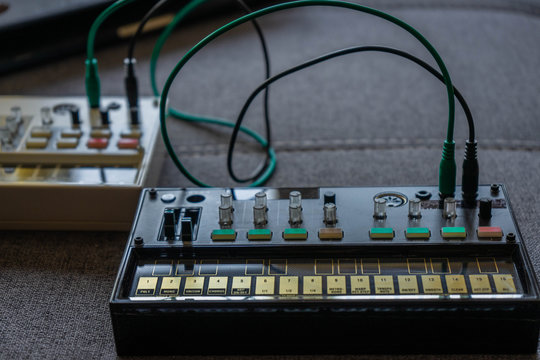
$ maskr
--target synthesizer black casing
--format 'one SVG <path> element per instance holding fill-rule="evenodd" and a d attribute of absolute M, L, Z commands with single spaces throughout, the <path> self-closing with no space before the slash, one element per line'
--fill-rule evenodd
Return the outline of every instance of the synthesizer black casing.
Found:
<path fill-rule="evenodd" d="M 110 310 L 118 355 L 179 354 L 257 354 L 474 353 L 535 353 L 538 345 L 540 308 L 538 283 L 512 212 L 505 187 L 501 185 L 500 193 L 494 194 L 488 186 L 480 186 L 479 197 L 492 199 L 494 216 L 485 220 L 479 219 L 477 206 L 470 208 L 461 207 L 459 195 L 456 223 L 467 231 L 467 238 L 458 240 L 443 238 L 439 229 L 450 224 L 441 215 L 440 202 L 435 186 L 297 189 L 303 194 L 304 225 L 308 230 L 308 240 L 283 241 L 281 229 L 287 227 L 287 209 L 289 189 L 146 189 L 142 192 L 137 212 L 110 300 Z M 179 274 L 180 263 L 191 260 L 200 276 L 206 259 L 215 259 L 221 270 L 226 271 L 251 259 L 261 259 L 263 272 L 270 274 L 272 259 L 288 259 L 289 273 L 297 272 L 295 262 L 331 259 L 331 273 L 340 276 L 339 259 L 352 259 L 355 276 L 369 278 L 371 289 L 368 295 L 352 295 L 352 277 L 348 277 L 344 295 L 330 295 L 330 285 L 319 295 L 281 294 L 281 287 L 269 296 L 256 296 L 254 284 L 245 296 L 231 295 L 231 281 L 222 296 L 210 296 L 208 281 L 197 296 L 181 294 L 186 278 L 179 280 L 182 285 L 175 296 L 157 296 L 157 287 L 151 296 L 138 296 L 137 280 L 150 264 L 171 264 L 170 280 Z M 200 214 L 193 241 L 169 240 L 163 237 L 163 211 L 168 208 L 199 208 Z M 253 196 L 258 190 L 268 193 L 268 227 L 272 229 L 272 241 L 253 241 L 246 238 L 252 216 Z M 217 212 L 220 193 L 234 193 L 236 241 L 212 241 L 210 233 L 219 228 Z M 339 219 L 337 225 L 342 227 L 344 236 L 341 240 L 320 240 L 316 230 L 325 226 L 322 220 L 323 193 L 335 192 Z M 437 296 L 427 295 L 425 284 L 417 287 L 416 295 L 404 295 L 399 276 L 412 277 L 421 285 L 424 276 L 442 278 L 445 290 Z M 451 294 L 448 275 L 436 275 L 434 264 L 441 259 L 456 269 L 442 274 L 461 274 L 467 282 L 464 294 Z M 410 274 L 393 276 L 392 294 L 380 294 L 374 278 L 383 276 L 366 274 L 364 264 L 376 258 L 380 274 Z M 502 295 L 491 271 L 482 272 L 481 263 L 485 259 L 493 259 L 493 272 L 506 273 L 515 280 L 514 292 Z M 432 198 L 422 201 L 422 219 L 414 220 L 407 217 L 407 201 L 420 191 L 430 193 Z M 405 229 L 415 223 L 430 228 L 430 240 L 412 240 L 403 235 Z M 387 217 L 382 220 L 372 218 L 374 197 L 384 197 L 396 207 L 387 207 Z M 476 236 L 478 226 L 500 226 L 505 233 L 501 238 L 481 239 Z M 394 229 L 393 240 L 374 240 L 368 229 L 384 225 Z M 479 276 L 491 282 L 486 294 L 475 294 L 470 276 Z M 425 269 L 414 275 L 409 264 L 423 258 Z M 402 269 L 404 260 L 408 270 Z"/>

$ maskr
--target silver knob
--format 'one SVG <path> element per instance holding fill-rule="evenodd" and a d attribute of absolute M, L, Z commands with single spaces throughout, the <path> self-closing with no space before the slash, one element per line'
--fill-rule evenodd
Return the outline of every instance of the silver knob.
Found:
<path fill-rule="evenodd" d="M 448 197 L 444 199 L 443 212 L 443 218 L 449 219 L 453 219 L 457 216 L 456 209 L 456 201 L 453 197 Z"/>
<path fill-rule="evenodd" d="M 221 207 L 226 207 L 224 208 L 231 207 L 229 208 L 233 209 L 233 199 L 232 194 L 228 193 L 224 193 L 226 194 L 221 194 L 220 199 Z"/>
<path fill-rule="evenodd" d="M 219 209 L 219 224 L 222 226 L 228 226 L 232 225 L 233 221 L 233 214 L 232 207 L 228 207 L 220 206 Z"/>
<path fill-rule="evenodd" d="M 301 193 L 298 191 L 291 191 L 289 195 L 289 206 L 297 206 L 301 207 L 302 203 L 301 205 L 302 198 L 301 200 Z"/>
<path fill-rule="evenodd" d="M 254 225 L 257 226 L 262 226 L 266 225 L 268 221 L 266 207 L 265 207 L 261 205 L 256 205 L 253 207 L 253 211 Z"/>
<path fill-rule="evenodd" d="M 266 193 L 261 191 L 255 194 L 255 207 L 260 206 L 264 206 L 262 207 L 267 208 L 267 197 Z"/>
<path fill-rule="evenodd" d="M 417 218 L 415 219 L 421 218 L 421 200 L 417 198 L 415 198 L 409 200 L 409 217 L 412 218 Z"/>
<path fill-rule="evenodd" d="M 374 213 L 373 217 L 376 219 L 385 219 L 386 217 L 386 199 L 380 198 L 375 198 L 374 201 Z"/>
<path fill-rule="evenodd" d="M 49 107 L 42 107 L 40 111 L 41 111 L 41 119 L 42 125 L 47 126 L 51 125 L 53 123 L 53 119 L 51 113 L 51 108 Z"/>
<path fill-rule="evenodd" d="M 331 203 L 326 203 L 323 208 L 324 216 L 324 223 L 328 226 L 332 226 L 336 224 L 337 222 L 337 209 L 335 204 Z"/>
<path fill-rule="evenodd" d="M 297 225 L 302 223 L 302 207 L 296 204 L 294 205 L 289 205 L 289 223 L 292 225 Z"/>

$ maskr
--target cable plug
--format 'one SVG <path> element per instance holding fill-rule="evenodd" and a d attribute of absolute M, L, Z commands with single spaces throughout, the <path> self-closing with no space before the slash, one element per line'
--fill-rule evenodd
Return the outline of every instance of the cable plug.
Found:
<path fill-rule="evenodd" d="M 100 81 L 98 71 L 97 59 L 93 58 L 85 60 L 86 69 L 85 82 L 88 101 L 91 108 L 100 108 Z"/>
<path fill-rule="evenodd" d="M 124 81 L 126 94 L 132 126 L 139 124 L 138 111 L 138 89 L 137 78 L 135 74 L 135 70 L 136 58 L 124 58 L 125 76 Z"/>
<path fill-rule="evenodd" d="M 439 174 L 439 190 L 441 199 L 448 197 L 453 197 L 455 192 L 456 181 L 456 177 L 457 169 L 456 171 L 455 152 L 455 141 L 450 142 L 446 141 L 443 143 L 442 158 L 440 163 Z"/>
<path fill-rule="evenodd" d="M 477 142 L 466 141 L 465 154 L 462 169 L 463 167 L 462 184 L 462 198 L 466 207 L 474 207 L 476 204 L 476 199 L 478 195 L 479 173 L 479 167 L 477 157 Z"/>

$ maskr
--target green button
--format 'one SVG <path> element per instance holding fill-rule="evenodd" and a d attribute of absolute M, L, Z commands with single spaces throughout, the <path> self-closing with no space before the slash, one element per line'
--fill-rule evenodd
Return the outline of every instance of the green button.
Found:
<path fill-rule="evenodd" d="M 373 239 L 393 239 L 394 235 L 394 232 L 392 228 L 371 228 L 370 231 L 370 237 Z"/>
<path fill-rule="evenodd" d="M 407 228 L 405 234 L 408 239 L 429 239 L 430 235 L 430 230 L 427 228 L 423 228 L 419 227 L 417 228 Z"/>
<path fill-rule="evenodd" d="M 283 234 L 283 238 L 286 240 L 306 240 L 308 236 L 308 233 L 306 229 L 302 228 L 289 228 L 284 230 Z"/>
<path fill-rule="evenodd" d="M 249 240 L 271 240 L 272 236 L 272 232 L 268 229 L 253 229 L 248 231 L 248 235 L 247 235 Z"/>
<path fill-rule="evenodd" d="M 443 227 L 441 230 L 441 234 L 443 238 L 447 239 L 448 238 L 465 238 L 466 236 L 466 231 L 464 227 Z"/>
<path fill-rule="evenodd" d="M 221 241 L 226 240 L 224 241 L 231 240 L 235 240 L 236 238 L 236 233 L 234 229 L 220 229 L 218 230 L 213 230 L 211 236 L 212 240 L 217 241 Z"/>

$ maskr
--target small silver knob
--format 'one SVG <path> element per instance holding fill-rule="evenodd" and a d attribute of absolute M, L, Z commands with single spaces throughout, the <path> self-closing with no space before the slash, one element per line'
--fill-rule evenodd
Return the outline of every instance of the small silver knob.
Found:
<path fill-rule="evenodd" d="M 443 218 L 449 219 L 453 219 L 457 216 L 456 209 L 456 201 L 453 197 L 448 197 L 444 199 L 443 212 Z"/>
<path fill-rule="evenodd" d="M 328 226 L 332 226 L 336 224 L 337 222 L 337 209 L 335 204 L 333 203 L 326 203 L 323 208 L 324 216 L 324 223 Z"/>
<path fill-rule="evenodd" d="M 386 199 L 380 198 L 375 198 L 374 201 L 374 213 L 373 217 L 376 219 L 385 219 L 386 217 Z"/>

